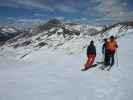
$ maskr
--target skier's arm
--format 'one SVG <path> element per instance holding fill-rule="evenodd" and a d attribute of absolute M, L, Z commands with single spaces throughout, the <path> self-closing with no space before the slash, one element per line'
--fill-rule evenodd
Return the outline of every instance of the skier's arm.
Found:
<path fill-rule="evenodd" d="M 90 51 L 90 46 L 88 46 L 87 49 L 87 55 L 89 55 Z"/>
<path fill-rule="evenodd" d="M 118 48 L 118 45 L 116 41 L 116 48 Z"/>
<path fill-rule="evenodd" d="M 116 48 L 118 48 L 118 45 L 116 43 Z"/>
<path fill-rule="evenodd" d="M 96 56 L 96 47 L 94 47 L 94 52 Z"/>
<path fill-rule="evenodd" d="M 105 44 L 103 44 L 102 49 L 102 54 L 106 53 L 105 52 Z"/>

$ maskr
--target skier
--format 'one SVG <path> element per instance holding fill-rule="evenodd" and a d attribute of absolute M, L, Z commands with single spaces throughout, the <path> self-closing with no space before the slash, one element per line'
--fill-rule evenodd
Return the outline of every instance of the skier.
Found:
<path fill-rule="evenodd" d="M 92 67 L 93 64 L 96 56 L 96 48 L 94 44 L 94 41 L 91 41 L 90 44 L 87 49 L 87 56 L 88 58 L 86 64 L 83 66 L 86 67 L 82 70 L 86 70 Z"/>
<path fill-rule="evenodd" d="M 104 57 L 104 59 L 103 64 L 106 65 L 107 65 L 107 59 L 108 61 L 107 57 L 108 53 L 107 55 L 107 45 L 108 41 L 106 37 L 104 40 L 104 43 L 102 47 L 102 53 Z"/>
<path fill-rule="evenodd" d="M 107 69 L 109 71 L 112 67 L 114 64 L 114 60 L 115 62 L 114 56 L 118 47 L 116 40 L 115 42 L 115 38 L 116 37 L 112 36 L 108 39 L 110 40 L 107 42 L 107 52 L 106 59 L 107 57 L 105 65 L 110 67 Z"/>
<path fill-rule="evenodd" d="M 105 38 L 104 41 L 102 48 L 102 53 L 104 57 L 104 61 L 99 64 L 103 64 L 104 65 L 100 67 L 103 71 L 107 66 L 108 68 L 109 63 L 108 65 L 109 59 L 109 58 L 108 54 L 109 56 L 107 48 L 108 40 L 109 39 Z"/>

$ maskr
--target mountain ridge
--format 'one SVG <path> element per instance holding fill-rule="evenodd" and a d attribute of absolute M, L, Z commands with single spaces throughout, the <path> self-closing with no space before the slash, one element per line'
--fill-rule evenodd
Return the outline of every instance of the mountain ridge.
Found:
<path fill-rule="evenodd" d="M 132 22 L 128 22 L 118 23 L 110 26 L 105 29 L 105 28 L 100 26 L 100 27 L 83 24 L 70 23 L 66 23 L 59 20 L 53 19 L 44 24 L 39 26 L 31 28 L 29 31 L 24 31 L 20 34 L 6 41 L 3 47 L 10 47 L 16 49 L 20 47 L 22 47 L 28 49 L 29 51 L 34 49 L 38 49 L 43 47 L 56 49 L 58 48 L 62 48 L 67 49 L 68 47 L 71 52 L 73 46 L 74 48 L 76 44 L 77 46 L 81 47 L 79 48 L 81 49 L 85 48 L 90 40 L 96 37 L 98 37 L 99 40 L 101 40 L 112 35 L 113 35 L 116 37 L 120 37 L 124 35 L 125 35 L 126 32 L 131 33 L 132 33 L 133 26 L 132 28 Z M 40 26 L 41 26 L 41 30 L 40 27 Z M 129 32 L 130 31 L 132 32 Z"/>

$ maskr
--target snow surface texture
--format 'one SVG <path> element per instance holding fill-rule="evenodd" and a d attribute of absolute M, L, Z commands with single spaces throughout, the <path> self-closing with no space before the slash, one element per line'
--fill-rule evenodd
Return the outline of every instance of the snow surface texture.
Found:
<path fill-rule="evenodd" d="M 86 58 L 86 49 L 82 49 L 73 54 L 69 54 L 61 48 L 57 50 L 54 50 L 50 48 L 42 48 L 38 50 L 34 51 L 34 50 L 26 56 L 20 60 L 18 56 L 26 52 L 25 48 L 21 48 L 13 51 L 8 48 L 4 51 L 0 50 L 0 81 L 1 79 L 0 86 L 0 100 L 132 100 L 133 98 L 133 78 L 131 78 L 133 69 L 132 56 L 133 58 L 133 47 L 128 43 L 132 43 L 133 37 L 132 33 L 127 35 L 122 37 L 118 39 L 119 49 L 117 53 L 118 55 L 118 66 L 117 63 L 112 67 L 111 71 L 103 71 L 98 68 L 100 66 L 91 69 L 85 72 L 80 71 L 85 62 Z M 101 50 L 101 42 L 97 39 L 93 38 L 95 41 L 97 49 L 97 56 L 96 61 L 100 61 L 102 59 Z M 76 39 L 72 41 L 82 41 L 82 42 L 72 45 L 73 49 L 77 50 L 75 47 L 86 43 L 88 41 L 84 41 L 81 39 Z M 70 41 L 65 45 L 69 45 Z"/>

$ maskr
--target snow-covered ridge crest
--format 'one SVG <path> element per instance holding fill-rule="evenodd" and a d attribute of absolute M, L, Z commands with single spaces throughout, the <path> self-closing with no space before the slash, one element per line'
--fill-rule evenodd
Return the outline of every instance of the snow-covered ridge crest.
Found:
<path fill-rule="evenodd" d="M 67 42 L 68 41 L 72 40 L 72 39 L 84 37 L 85 35 L 89 36 L 96 32 L 98 32 L 100 28 L 103 29 L 100 27 L 92 27 L 92 26 L 73 23 L 66 23 L 56 19 L 53 19 L 51 20 L 46 23 L 42 25 L 40 25 L 36 27 L 31 28 L 27 34 L 27 32 L 19 35 L 16 37 L 6 42 L 6 45 L 10 46 L 15 48 L 23 46 L 27 46 L 32 45 L 34 47 L 40 47 L 40 44 L 44 46 L 44 44 L 51 47 L 60 46 Z"/>

